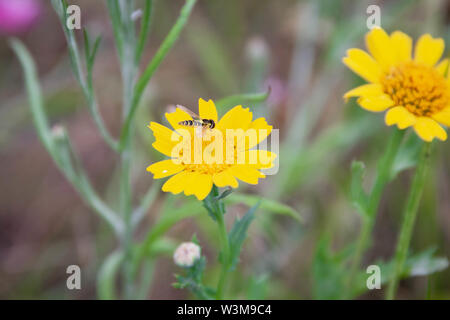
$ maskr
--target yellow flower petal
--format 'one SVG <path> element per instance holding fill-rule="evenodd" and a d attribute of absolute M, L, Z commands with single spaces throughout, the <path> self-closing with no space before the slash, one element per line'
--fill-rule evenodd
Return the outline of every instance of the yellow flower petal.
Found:
<path fill-rule="evenodd" d="M 394 64 L 395 64 L 397 58 L 396 53 L 393 49 L 389 35 L 381 28 L 373 28 L 366 36 L 366 45 L 369 51 L 375 60 L 379 63 L 382 68 L 386 69 Z"/>
<path fill-rule="evenodd" d="M 263 178 L 266 176 L 265 175 L 261 173 L 261 172 L 249 165 L 236 165 L 229 168 L 230 172 L 238 179 L 250 184 L 257 184 L 259 178 Z"/>
<path fill-rule="evenodd" d="M 415 62 L 422 63 L 429 66 L 434 66 L 440 59 L 444 50 L 444 43 L 443 39 L 439 38 L 433 39 L 430 34 L 425 34 L 420 37 L 416 45 L 415 50 L 415 56 L 414 58 Z"/>
<path fill-rule="evenodd" d="M 152 145 L 155 149 L 165 155 L 170 157 L 171 155 L 172 148 L 181 140 L 181 136 L 175 132 L 168 128 L 160 124 L 155 122 L 151 122 L 149 126 L 148 126 L 152 131 L 156 141 Z"/>
<path fill-rule="evenodd" d="M 210 192 L 212 188 L 213 181 L 211 175 L 203 174 L 201 174 L 196 177 L 196 182 L 193 195 L 194 194 L 197 198 L 199 200 L 203 200 Z"/>
<path fill-rule="evenodd" d="M 412 47 L 412 39 L 406 34 L 400 31 L 396 31 L 391 34 L 390 39 L 391 37 L 391 44 L 393 48 L 393 51 L 396 52 L 396 62 L 406 62 L 411 61 Z"/>
<path fill-rule="evenodd" d="M 179 125 L 180 122 L 188 120 L 192 120 L 192 117 L 185 111 L 179 108 L 175 108 L 177 109 L 173 112 L 169 113 L 165 113 L 165 116 L 168 121 L 174 129 L 178 129 L 181 128 L 186 129 L 186 127 L 184 126 Z"/>
<path fill-rule="evenodd" d="M 192 195 L 196 192 L 197 186 L 197 179 L 201 174 L 197 172 L 189 172 L 186 176 L 186 178 L 184 184 L 184 194 L 187 196 Z"/>
<path fill-rule="evenodd" d="M 177 173 L 183 170 L 184 166 L 180 164 L 176 164 L 172 159 L 167 159 L 169 160 L 165 160 L 157 162 L 147 167 L 147 171 L 153 173 L 155 179 L 163 178 Z"/>
<path fill-rule="evenodd" d="M 256 135 L 256 139 L 247 139 L 246 148 L 246 150 L 250 149 L 261 143 L 263 140 L 267 138 L 267 136 L 271 134 L 272 130 L 273 127 L 267 124 L 267 121 L 263 118 L 261 117 L 251 122 L 248 129 L 251 130 L 255 130 Z"/>
<path fill-rule="evenodd" d="M 360 97 L 357 101 L 360 106 L 365 109 L 374 112 L 381 112 L 394 105 L 394 103 L 388 95 L 384 94 L 383 95 L 375 96 L 368 96 Z"/>
<path fill-rule="evenodd" d="M 439 72 L 437 73 L 442 74 L 440 75 L 445 76 L 446 73 L 449 65 L 449 59 L 447 58 L 443 60 L 434 68 Z"/>
<path fill-rule="evenodd" d="M 433 119 L 438 122 L 447 126 L 450 126 L 450 106 L 448 107 L 447 107 L 441 111 L 433 115 L 432 116 Z"/>
<path fill-rule="evenodd" d="M 401 106 L 397 106 L 392 108 L 387 111 L 385 117 L 385 121 L 386 125 L 390 126 L 396 124 L 399 129 L 404 129 L 411 126 L 415 124 L 417 120 L 416 116 L 411 113 L 405 108 Z"/>
<path fill-rule="evenodd" d="M 219 121 L 217 125 L 217 129 L 221 130 L 225 133 L 227 129 L 240 129 L 247 130 L 252 120 L 252 112 L 250 112 L 248 108 L 243 109 L 241 105 L 236 106 L 227 112 Z"/>
<path fill-rule="evenodd" d="M 382 85 L 378 84 L 366 84 L 355 88 L 349 91 L 344 94 L 344 99 L 348 100 L 350 97 L 369 96 L 376 96 L 383 95 Z"/>
<path fill-rule="evenodd" d="M 173 131 L 170 129 L 156 122 L 150 122 L 150 126 L 149 124 L 148 129 L 149 127 L 152 131 L 154 136 L 158 139 L 158 138 L 165 139 L 170 141 L 172 137 Z"/>
<path fill-rule="evenodd" d="M 276 158 L 278 156 L 274 153 L 266 150 L 248 150 L 250 151 L 246 151 L 245 160 L 246 158 L 246 164 L 251 166 L 257 169 L 265 169 L 270 168 L 273 166 L 273 162 Z"/>
<path fill-rule="evenodd" d="M 169 143 L 163 140 L 156 140 L 152 145 L 153 148 L 163 154 L 169 157 L 173 156 L 172 155 L 172 151 L 175 145 L 171 143 Z"/>
<path fill-rule="evenodd" d="M 423 140 L 427 142 L 431 142 L 435 137 L 443 141 L 447 140 L 447 133 L 437 122 L 432 119 L 424 117 L 419 117 L 415 125 L 414 124 L 414 129 L 418 136 Z"/>
<path fill-rule="evenodd" d="M 173 176 L 166 181 L 162 187 L 162 191 L 166 192 L 170 192 L 174 194 L 177 194 L 183 191 L 185 187 L 187 180 L 188 182 L 190 172 L 185 171 L 181 171 L 181 172 Z"/>
<path fill-rule="evenodd" d="M 198 103 L 199 105 L 199 116 L 203 119 L 210 119 L 217 123 L 218 120 L 218 116 L 216 107 L 213 101 L 211 100 L 206 101 L 201 98 L 200 98 Z"/>
<path fill-rule="evenodd" d="M 218 173 L 213 176 L 213 183 L 218 187 L 223 187 L 230 186 L 234 188 L 238 188 L 238 182 L 235 178 L 230 172 L 229 170 L 226 170 L 219 173 Z"/>
<path fill-rule="evenodd" d="M 382 70 L 379 64 L 368 54 L 364 51 L 359 49 L 348 49 L 347 52 L 347 57 L 344 57 L 342 61 L 348 67 L 357 74 L 369 82 L 378 83 L 382 75 Z"/>

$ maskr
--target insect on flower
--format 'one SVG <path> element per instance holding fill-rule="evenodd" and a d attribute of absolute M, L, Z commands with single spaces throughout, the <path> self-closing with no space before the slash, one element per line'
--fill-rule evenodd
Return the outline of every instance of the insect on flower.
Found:
<path fill-rule="evenodd" d="M 178 108 L 184 111 L 190 115 L 193 119 L 185 120 L 178 123 L 181 126 L 192 127 L 196 127 L 196 132 L 197 136 L 204 136 L 205 131 L 209 129 L 214 129 L 215 125 L 215 121 L 212 119 L 202 119 L 196 114 L 187 108 L 181 105 L 177 105 L 177 109 Z"/>
<path fill-rule="evenodd" d="M 449 63 L 448 59 L 440 60 L 444 50 L 444 40 L 439 38 L 433 38 L 428 34 L 422 35 L 417 41 L 414 51 L 414 57 L 412 57 L 412 39 L 403 32 L 396 31 L 388 35 L 382 28 L 375 28 L 366 34 L 366 45 L 370 54 L 362 50 L 354 48 L 347 51 L 347 56 L 343 58 L 343 63 L 357 74 L 369 82 L 346 93 L 343 98 L 358 97 L 357 103 L 367 111 L 378 112 L 386 111 L 385 118 L 386 125 L 390 126 L 395 124 L 400 129 L 411 127 L 422 140 L 429 142 L 436 138 L 442 140 L 447 140 L 447 134 L 441 125 L 450 126 L 450 79 L 447 71 Z"/>

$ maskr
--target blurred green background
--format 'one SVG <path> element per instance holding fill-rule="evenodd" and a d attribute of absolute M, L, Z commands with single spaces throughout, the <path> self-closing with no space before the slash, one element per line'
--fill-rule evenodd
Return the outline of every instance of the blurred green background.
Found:
<path fill-rule="evenodd" d="M 449 41 L 450 2 L 444 0 L 340 1 L 200 0 L 179 40 L 151 81 L 135 122 L 136 134 L 133 162 L 134 199 L 138 200 L 153 182 L 152 176 L 145 171 L 146 165 L 163 158 L 150 147 L 154 137 L 146 127 L 150 120 L 162 122 L 168 104 L 182 104 L 196 110 L 198 97 L 218 99 L 234 94 L 261 92 L 271 86 L 271 94 L 266 102 L 248 106 L 258 115 L 263 115 L 281 132 L 280 171 L 257 186 L 241 186 L 245 191 L 281 201 L 299 210 L 304 218 L 304 224 L 296 224 L 288 217 L 275 217 L 260 211 L 243 250 L 238 271 L 233 274 L 231 289 L 234 297 L 289 299 L 333 298 L 334 270 L 343 267 L 338 260 L 320 259 L 320 245 L 328 241 L 330 250 L 342 249 L 357 236 L 360 218 L 347 199 L 351 161 L 356 158 L 366 164 L 369 185 L 391 129 L 384 126 L 382 115 L 364 112 L 352 101 L 346 104 L 342 98 L 344 92 L 362 82 L 340 62 L 347 48 L 364 46 L 368 4 L 381 6 L 381 25 L 389 32 L 399 29 L 416 38 L 426 32 Z M 77 299 L 96 299 L 96 276 L 102 261 L 117 245 L 108 227 L 86 207 L 55 166 L 39 141 L 31 120 L 20 67 L 7 42 L 7 35 L 2 35 L 0 43 L 0 298 Z M 64 36 L 56 16 L 47 0 L 42 2 L 41 17 L 30 30 L 20 35 L 36 60 L 51 124 L 65 124 L 94 185 L 105 198 L 114 204 L 117 158 L 103 142 L 91 118 L 83 96 L 71 72 Z M 415 253 L 435 246 L 438 256 L 450 256 L 450 150 L 448 141 L 437 146 L 413 237 L 412 249 Z M 102 115 L 114 136 L 118 136 L 121 116 L 121 79 L 111 27 L 104 1 L 69 1 L 81 7 L 83 27 L 88 28 L 91 35 L 102 35 L 102 40 L 94 71 L 94 81 Z M 402 173 L 386 190 L 377 220 L 373 245 L 364 258 L 364 266 L 379 259 L 390 259 L 394 249 L 401 211 L 411 178 L 410 170 Z M 196 233 L 212 268 L 205 278 L 215 279 L 216 239 L 212 222 L 205 218 L 206 213 L 178 224 L 168 234 L 174 244 L 190 239 Z M 450 273 L 448 269 L 428 277 L 415 277 L 401 282 L 398 298 L 424 299 L 428 291 L 432 298 L 450 298 Z M 151 34 L 144 56 L 144 62 L 150 59 L 174 22 L 183 4 L 181 0 L 155 0 Z M 167 253 L 157 260 L 149 299 L 173 299 L 190 297 L 188 293 L 171 287 L 177 269 Z M 82 270 L 82 290 L 66 290 L 66 266 L 78 264 Z M 141 232 L 154 222 L 168 196 L 161 192 L 146 216 Z M 245 211 L 245 206 L 230 206 L 227 222 Z M 361 294 L 361 298 L 378 299 L 383 297 L 380 289 Z"/>

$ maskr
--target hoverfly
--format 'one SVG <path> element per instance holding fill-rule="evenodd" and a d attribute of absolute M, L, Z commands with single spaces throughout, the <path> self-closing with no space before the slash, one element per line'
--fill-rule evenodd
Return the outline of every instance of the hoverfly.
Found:
<path fill-rule="evenodd" d="M 175 107 L 179 108 L 189 114 L 193 119 L 191 120 L 187 120 L 181 121 L 178 123 L 180 126 L 193 127 L 197 130 L 196 131 L 197 136 L 201 137 L 206 130 L 210 129 L 214 129 L 216 125 L 214 120 L 210 119 L 203 119 L 193 112 L 184 106 L 178 105 Z"/>

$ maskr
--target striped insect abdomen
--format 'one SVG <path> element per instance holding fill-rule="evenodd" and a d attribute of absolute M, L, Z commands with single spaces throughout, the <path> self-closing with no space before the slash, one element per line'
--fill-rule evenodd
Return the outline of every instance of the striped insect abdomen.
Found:
<path fill-rule="evenodd" d="M 178 125 L 191 127 L 196 126 L 202 126 L 204 125 L 203 122 L 195 120 L 184 120 L 186 121 L 182 121 L 177 124 L 180 124 Z"/>

